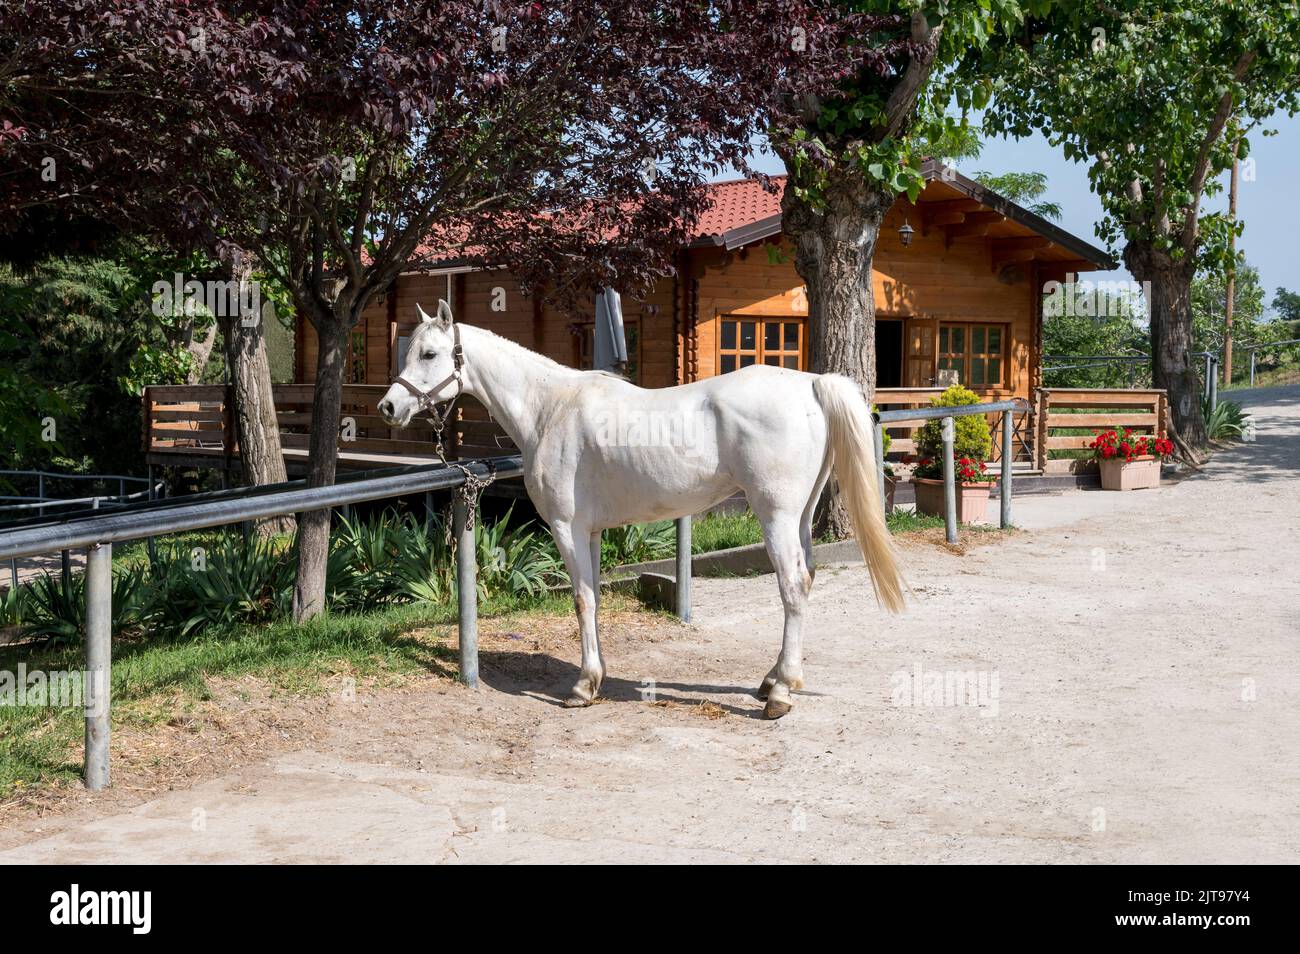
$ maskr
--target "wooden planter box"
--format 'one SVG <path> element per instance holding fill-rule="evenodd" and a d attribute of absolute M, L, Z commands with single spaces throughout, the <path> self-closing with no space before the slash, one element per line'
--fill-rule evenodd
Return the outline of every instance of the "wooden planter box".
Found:
<path fill-rule="evenodd" d="M 957 518 L 959 523 L 983 523 L 987 521 L 987 507 L 992 484 L 987 482 L 966 482 L 957 484 Z M 938 479 L 913 478 L 917 513 L 944 516 L 944 482 Z"/>
<path fill-rule="evenodd" d="M 1100 460 L 1099 465 L 1102 489 L 1107 490 L 1130 490 L 1156 488 L 1160 486 L 1161 464 L 1159 459 L 1150 456 L 1137 458 L 1127 462 L 1120 459 Z"/>

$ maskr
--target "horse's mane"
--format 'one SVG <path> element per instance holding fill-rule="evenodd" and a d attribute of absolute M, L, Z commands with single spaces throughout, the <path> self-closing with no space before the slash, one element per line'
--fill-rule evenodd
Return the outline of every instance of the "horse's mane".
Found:
<path fill-rule="evenodd" d="M 464 324 L 463 328 L 472 328 L 476 333 L 489 337 L 501 350 L 512 353 L 526 355 L 547 367 L 573 373 L 608 377 L 616 380 L 627 381 L 624 376 L 604 370 L 588 370 L 576 369 L 558 362 L 546 355 L 531 349 L 512 340 L 480 326 Z M 412 346 L 415 342 L 415 338 L 423 329 L 423 322 L 412 338 Z"/>

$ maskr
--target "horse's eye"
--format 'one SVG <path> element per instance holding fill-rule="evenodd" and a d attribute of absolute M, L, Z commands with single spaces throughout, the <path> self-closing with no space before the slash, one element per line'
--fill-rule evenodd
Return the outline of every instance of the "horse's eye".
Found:
<path fill-rule="evenodd" d="M 436 359 L 436 353 L 431 351 L 425 351 L 421 356 L 422 360 L 429 361 Z"/>

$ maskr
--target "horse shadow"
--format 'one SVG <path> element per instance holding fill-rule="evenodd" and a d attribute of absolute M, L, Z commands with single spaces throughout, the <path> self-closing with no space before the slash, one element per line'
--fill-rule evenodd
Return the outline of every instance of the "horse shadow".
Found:
<path fill-rule="evenodd" d="M 555 707 L 562 707 L 579 675 L 579 665 L 548 654 L 507 651 L 483 651 L 480 660 L 480 681 L 496 691 L 537 700 Z M 701 696 L 718 697 L 742 695 L 755 699 L 755 706 L 748 707 L 712 699 L 718 706 L 730 714 L 753 719 L 763 719 L 763 705 L 756 697 L 757 679 L 754 686 L 721 685 L 683 682 L 643 682 L 607 675 L 601 687 L 600 696 L 605 703 L 675 702 L 684 705 L 699 705 Z M 653 687 L 653 699 L 648 697 Z"/>

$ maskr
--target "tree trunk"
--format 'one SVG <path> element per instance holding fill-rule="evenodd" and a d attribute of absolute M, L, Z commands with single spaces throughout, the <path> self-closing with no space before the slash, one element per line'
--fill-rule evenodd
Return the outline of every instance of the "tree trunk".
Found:
<path fill-rule="evenodd" d="M 1166 390 L 1173 431 L 1171 437 L 1192 452 L 1190 463 L 1199 463 L 1194 454 L 1208 444 L 1208 438 L 1202 407 L 1202 384 L 1192 359 L 1193 329 L 1191 306 L 1192 269 L 1186 259 L 1174 262 L 1152 248 L 1131 242 L 1125 249 L 1124 259 L 1135 278 L 1149 288 L 1150 328 L 1153 387 Z"/>
<path fill-rule="evenodd" d="M 319 346 L 309 450 L 307 483 L 310 488 L 334 484 L 337 464 L 342 390 L 347 352 L 349 321 L 330 314 L 315 323 Z M 302 622 L 319 614 L 325 609 L 326 579 L 331 513 L 328 509 L 301 514 L 298 523 L 298 560 L 294 599 L 294 621 Z"/>
<path fill-rule="evenodd" d="M 873 188 L 858 175 L 833 173 L 825 191 L 827 208 L 817 209 L 796 197 L 793 181 L 787 185 L 782 201 L 784 229 L 795 245 L 795 268 L 807 284 L 811 372 L 841 374 L 859 383 L 869 403 L 874 395 L 876 379 L 875 310 L 872 286 L 872 261 L 881 223 L 896 197 Z M 828 532 L 841 539 L 853 536 L 852 523 L 832 481 L 818 517 L 818 533 Z"/>
<path fill-rule="evenodd" d="M 247 487 L 284 482 L 287 478 L 276 415 L 261 314 L 245 317 L 238 315 L 220 318 L 232 388 L 236 432 L 244 482 Z M 291 515 L 257 522 L 257 532 L 267 536 L 294 531 L 294 520 Z"/>

